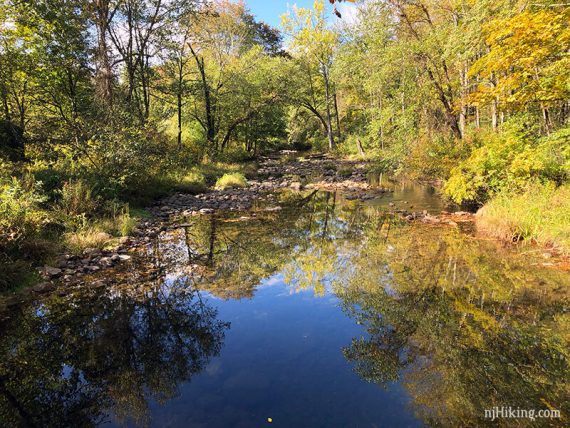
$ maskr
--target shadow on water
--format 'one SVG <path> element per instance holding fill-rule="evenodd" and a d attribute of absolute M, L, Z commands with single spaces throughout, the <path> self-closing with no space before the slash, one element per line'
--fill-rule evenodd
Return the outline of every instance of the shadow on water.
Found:
<path fill-rule="evenodd" d="M 531 247 L 506 249 L 493 242 L 477 240 L 454 229 L 402 223 L 389 212 L 389 201 L 405 201 L 434 210 L 441 209 L 436 196 L 424 189 L 405 188 L 364 205 L 326 192 L 280 193 L 281 210 L 259 208 L 253 212 L 183 218 L 155 241 L 129 270 L 106 280 L 112 284 L 106 288 L 88 288 L 63 298 L 54 297 L 12 310 L 2 323 L 0 343 L 0 414 L 2 425 L 57 426 L 121 425 L 184 426 L 261 426 L 271 416 L 275 426 L 484 426 L 484 410 L 500 405 L 531 409 L 559 409 L 568 417 L 569 340 L 568 293 L 570 281 L 566 273 L 545 269 Z M 543 421 L 519 420 L 521 426 L 563 426 L 568 419 Z"/>

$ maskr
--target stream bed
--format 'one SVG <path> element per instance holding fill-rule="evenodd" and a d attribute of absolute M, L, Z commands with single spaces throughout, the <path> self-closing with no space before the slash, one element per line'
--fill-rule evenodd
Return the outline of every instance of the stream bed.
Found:
<path fill-rule="evenodd" d="M 0 426 L 27 426 L 278 427 L 409 427 L 432 426 L 567 426 L 569 413 L 569 370 L 570 316 L 568 312 L 570 274 L 551 268 L 542 250 L 529 246 L 509 246 L 473 237 L 468 229 L 406 222 L 393 215 L 389 204 L 405 204 L 438 214 L 445 206 L 430 188 L 401 185 L 393 192 L 365 202 L 345 199 L 341 194 L 321 191 L 279 192 L 277 207 L 254 206 L 252 210 L 192 216 L 176 222 L 145 246 L 128 264 L 86 278 L 82 287 L 0 307 Z M 558 409 L 562 418 L 486 420 L 484 410 L 503 406 L 524 409 Z"/>

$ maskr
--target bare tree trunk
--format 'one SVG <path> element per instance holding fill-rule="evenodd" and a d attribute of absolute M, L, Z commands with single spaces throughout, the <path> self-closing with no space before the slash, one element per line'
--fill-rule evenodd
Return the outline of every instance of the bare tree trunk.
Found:
<path fill-rule="evenodd" d="M 545 131 L 547 135 L 550 135 L 552 127 L 551 126 L 551 120 L 549 111 L 547 107 L 542 106 L 542 111 Z"/>
<path fill-rule="evenodd" d="M 8 121 L 11 121 L 11 114 L 9 105 L 8 100 L 8 92 L 6 87 L 4 84 L 0 85 L 0 96 L 2 99 L 2 104 L 4 112 L 5 119 Z"/>
<path fill-rule="evenodd" d="M 465 135 L 466 125 L 468 112 L 467 110 L 466 99 L 468 88 L 467 65 L 465 64 L 461 72 L 461 108 L 460 112 L 459 125 L 462 135 Z"/>
<path fill-rule="evenodd" d="M 498 112 L 497 99 L 493 100 L 491 108 L 492 110 L 491 114 L 492 116 L 492 128 L 495 132 L 497 130 L 498 126 Z"/>
<path fill-rule="evenodd" d="M 363 148 L 362 143 L 359 137 L 355 140 L 357 141 L 357 146 L 359 153 L 360 156 L 363 157 L 365 156 L 365 152 Z"/>
<path fill-rule="evenodd" d="M 180 90 L 177 95 L 177 115 L 178 125 L 177 144 L 178 150 L 182 150 L 182 94 Z"/>

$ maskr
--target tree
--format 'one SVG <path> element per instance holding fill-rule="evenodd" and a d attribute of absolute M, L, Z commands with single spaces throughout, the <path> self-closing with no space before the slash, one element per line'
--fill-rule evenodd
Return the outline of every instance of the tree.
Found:
<path fill-rule="evenodd" d="M 283 27 L 292 37 L 290 48 L 299 69 L 297 78 L 301 79 L 302 84 L 298 87 L 299 93 L 295 95 L 297 103 L 311 112 L 322 124 L 328 139 L 329 150 L 333 150 L 335 143 L 331 110 L 333 106 L 333 83 L 330 76 L 335 50 L 338 43 L 338 38 L 336 33 L 327 28 L 324 0 L 315 0 L 313 10 L 302 8 L 294 8 L 293 13 L 282 16 Z"/>
<path fill-rule="evenodd" d="M 543 125 L 547 134 L 553 130 L 553 119 L 550 108 L 562 108 L 570 97 L 570 92 L 566 70 L 570 69 L 570 59 L 568 55 L 568 46 L 570 42 L 570 7 L 546 0 L 522 8 L 521 12 L 492 20 L 484 28 L 488 50 L 471 68 L 470 75 L 480 77 L 481 81 L 471 98 L 474 103 L 487 104 L 497 99 L 501 100 L 502 108 L 517 111 L 538 107 L 542 113 Z M 563 123 L 567 114 L 562 109 L 559 121 Z"/>
<path fill-rule="evenodd" d="M 284 57 L 272 55 L 281 50 L 275 46 L 276 39 L 271 37 L 267 43 L 267 26 L 258 25 L 246 9 L 243 3 L 235 3 L 224 0 L 216 2 L 200 16 L 190 21 L 191 36 L 186 43 L 197 73 L 192 100 L 191 117 L 197 121 L 204 131 L 208 151 L 214 156 L 225 150 L 238 130 L 280 102 L 287 86 L 287 79 L 283 79 Z"/>

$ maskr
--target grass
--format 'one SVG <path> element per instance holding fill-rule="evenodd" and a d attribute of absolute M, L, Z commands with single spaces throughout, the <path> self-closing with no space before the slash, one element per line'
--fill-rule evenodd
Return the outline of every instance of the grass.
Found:
<path fill-rule="evenodd" d="M 102 229 L 99 225 L 92 225 L 76 231 L 64 234 L 64 245 L 74 254 L 81 254 L 85 249 L 89 248 L 102 249 L 112 241 L 113 237 Z"/>
<path fill-rule="evenodd" d="M 257 175 L 257 168 L 255 162 L 241 163 L 215 162 L 208 162 L 196 166 L 181 175 L 174 177 L 171 187 L 176 191 L 194 194 L 203 193 L 207 191 L 209 186 L 216 186 L 220 183 L 227 181 L 229 187 L 243 187 L 247 185 L 246 178 L 255 178 Z M 231 180 L 228 176 L 232 176 Z"/>
<path fill-rule="evenodd" d="M 63 237 L 65 247 L 75 254 L 81 254 L 85 249 L 89 248 L 102 249 L 115 242 L 115 238 L 121 236 L 123 237 L 131 235 L 140 218 L 148 217 L 149 214 L 143 210 L 130 210 L 110 218 L 100 219 L 76 230 L 71 232 L 65 233 Z M 139 213 L 139 215 L 134 214 Z"/>
<path fill-rule="evenodd" d="M 340 167 L 342 168 L 338 169 L 337 174 L 341 177 L 346 178 L 351 176 L 353 172 L 353 168 L 349 167 Z"/>
<path fill-rule="evenodd" d="M 247 181 L 244 175 L 240 173 L 226 173 L 216 181 L 215 189 L 222 190 L 229 188 L 242 188 L 247 186 Z"/>
<path fill-rule="evenodd" d="M 175 190 L 185 193 L 197 194 L 205 192 L 207 188 L 206 179 L 205 175 L 201 172 L 197 170 L 191 170 L 186 174 L 179 178 L 174 185 Z"/>
<path fill-rule="evenodd" d="M 496 238 L 513 241 L 525 240 L 552 247 L 565 254 L 570 254 L 570 183 L 556 188 L 552 185 L 534 185 L 522 193 L 502 192 L 480 209 L 477 215 L 477 222 L 478 230 Z"/>

